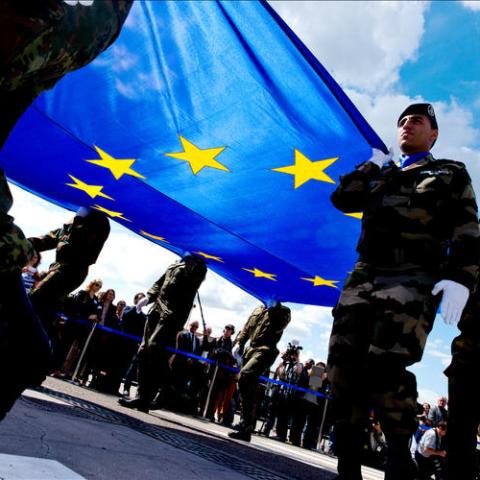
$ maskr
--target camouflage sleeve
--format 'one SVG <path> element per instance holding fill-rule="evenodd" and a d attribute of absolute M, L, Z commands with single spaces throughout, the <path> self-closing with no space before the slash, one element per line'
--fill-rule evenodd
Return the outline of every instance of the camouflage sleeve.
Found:
<path fill-rule="evenodd" d="M 238 334 L 235 340 L 235 344 L 239 345 L 242 350 L 245 345 L 250 338 L 257 324 L 258 318 L 260 314 L 264 309 L 263 307 L 259 307 L 254 310 L 241 330 Z"/>
<path fill-rule="evenodd" d="M 158 297 L 162 288 L 163 284 L 165 280 L 165 274 L 164 274 L 157 280 L 147 292 L 147 297 L 149 301 L 148 303 L 151 303 L 155 301 Z"/>
<path fill-rule="evenodd" d="M 37 237 L 31 237 L 28 239 L 33 246 L 34 250 L 38 252 L 54 249 L 57 247 L 59 240 L 60 234 L 63 229 L 59 228 L 51 231 L 45 235 Z"/>
<path fill-rule="evenodd" d="M 3 170 L 0 168 L 0 219 L 2 227 L 5 223 L 9 224 L 11 217 L 8 216 L 8 212 L 12 205 L 13 201 L 11 193 Z"/>
<path fill-rule="evenodd" d="M 33 257 L 34 251 L 30 242 L 25 237 L 21 229 L 12 223 L 12 224 L 0 237 L 0 272 L 5 273 L 20 272 L 21 268 L 25 266 L 30 260 Z"/>
<path fill-rule="evenodd" d="M 463 167 L 456 176 L 454 187 L 452 206 L 450 214 L 450 218 L 453 225 L 450 244 L 450 253 L 446 273 L 446 278 L 462 284 L 472 290 L 480 267 L 480 232 L 478 220 L 478 210 L 474 192 L 468 172 Z"/>
<path fill-rule="evenodd" d="M 358 166 L 353 172 L 340 177 L 340 182 L 338 186 L 331 196 L 331 200 L 334 206 L 341 211 L 347 213 L 351 213 L 363 211 L 367 199 L 370 191 L 369 186 L 370 181 L 380 173 L 379 167 L 375 164 L 371 162 L 366 162 Z"/>

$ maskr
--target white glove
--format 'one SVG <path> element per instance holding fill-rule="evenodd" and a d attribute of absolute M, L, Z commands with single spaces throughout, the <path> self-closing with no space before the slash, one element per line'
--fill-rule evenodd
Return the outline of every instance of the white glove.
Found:
<path fill-rule="evenodd" d="M 241 356 L 241 348 L 239 344 L 236 344 L 232 349 L 232 355 L 235 357 Z"/>
<path fill-rule="evenodd" d="M 372 157 L 367 161 L 376 164 L 380 169 L 387 163 L 391 161 L 393 157 L 393 150 L 391 146 L 388 153 L 386 154 L 380 150 L 378 149 L 373 148 L 372 151 Z"/>
<path fill-rule="evenodd" d="M 239 344 L 236 344 L 232 349 L 232 355 L 234 358 L 238 366 L 241 368 L 242 364 L 242 360 L 243 348 L 241 348 Z"/>
<path fill-rule="evenodd" d="M 450 280 L 442 280 L 433 287 L 432 295 L 436 295 L 443 291 L 441 311 L 442 317 L 446 325 L 456 325 L 459 321 L 468 299 L 470 293 L 468 288 L 461 284 Z"/>
<path fill-rule="evenodd" d="M 143 307 L 149 303 L 149 301 L 148 297 L 142 297 L 144 298 L 140 299 L 136 305 L 136 312 L 139 313 L 140 313 Z"/>

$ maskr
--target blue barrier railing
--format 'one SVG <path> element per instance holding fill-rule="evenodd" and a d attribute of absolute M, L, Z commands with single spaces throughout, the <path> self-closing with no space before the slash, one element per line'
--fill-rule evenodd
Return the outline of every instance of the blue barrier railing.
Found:
<path fill-rule="evenodd" d="M 168 346 L 164 348 L 170 352 L 176 354 L 180 354 L 185 356 L 208 364 L 217 365 L 221 368 L 228 370 L 235 373 L 239 373 L 241 369 L 220 363 L 214 360 L 188 352 Z M 327 396 L 320 392 L 301 387 L 278 380 L 263 376 L 259 376 L 259 379 L 276 385 L 283 386 L 287 388 L 305 393 L 309 393 L 320 398 L 327 398 Z M 142 337 L 134 335 L 106 326 L 97 323 L 96 328 L 120 336 L 134 340 L 138 342 L 142 342 Z M 63 321 L 72 322 L 90 326 L 94 323 L 92 321 L 78 318 L 72 318 L 62 313 L 57 314 Z"/>

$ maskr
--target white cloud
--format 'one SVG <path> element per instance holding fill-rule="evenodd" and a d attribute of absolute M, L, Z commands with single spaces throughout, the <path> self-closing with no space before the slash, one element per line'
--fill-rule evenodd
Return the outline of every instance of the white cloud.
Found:
<path fill-rule="evenodd" d="M 445 394 L 440 394 L 436 391 L 428 389 L 424 389 L 420 388 L 418 390 L 418 402 L 421 403 L 428 402 L 431 406 L 436 405 L 438 397 L 443 396 L 445 396 Z"/>
<path fill-rule="evenodd" d="M 390 88 L 399 77 L 399 69 L 407 61 L 415 59 L 424 29 L 424 16 L 429 6 L 429 2 L 345 2 L 275 1 L 270 3 L 340 84 L 371 92 L 385 91 Z"/>
<path fill-rule="evenodd" d="M 466 8 L 475 11 L 480 11 L 480 1 L 476 0 L 464 0 L 460 3 Z"/>
<path fill-rule="evenodd" d="M 434 362 L 440 361 L 442 368 L 446 367 L 450 364 L 451 360 L 450 345 L 443 339 L 439 337 L 429 338 L 425 350 L 425 356 L 433 358 Z M 439 317 L 436 319 L 440 321 Z"/>

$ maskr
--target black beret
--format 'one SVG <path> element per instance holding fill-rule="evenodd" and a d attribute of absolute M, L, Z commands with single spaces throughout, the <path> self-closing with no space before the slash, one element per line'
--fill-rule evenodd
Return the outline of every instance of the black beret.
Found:
<path fill-rule="evenodd" d="M 403 118 L 408 115 L 423 115 L 427 117 L 430 121 L 431 125 L 433 129 L 438 129 L 438 125 L 436 120 L 435 113 L 433 107 L 430 103 L 416 103 L 418 104 L 413 104 L 407 107 L 401 114 L 398 119 L 397 126 Z"/>

